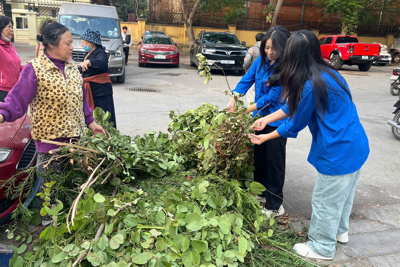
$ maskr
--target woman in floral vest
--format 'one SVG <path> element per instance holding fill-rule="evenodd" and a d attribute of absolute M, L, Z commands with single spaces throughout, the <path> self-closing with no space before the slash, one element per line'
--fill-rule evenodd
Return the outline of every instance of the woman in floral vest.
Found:
<path fill-rule="evenodd" d="M 29 105 L 32 125 L 31 130 L 38 154 L 38 163 L 46 161 L 50 158 L 49 151 L 59 147 L 56 145 L 40 142 L 44 140 L 51 140 L 61 142 L 68 142 L 72 139 L 79 138 L 88 126 L 94 134 L 105 133 L 104 129 L 95 122 L 90 108 L 86 99 L 86 92 L 78 68 L 69 61 L 72 53 L 72 35 L 66 27 L 54 21 L 44 28 L 42 34 L 38 34 L 38 41 L 42 43 L 44 47 L 39 56 L 28 63 L 21 73 L 20 78 L 5 99 L 5 103 L 0 103 L 0 123 L 5 121 L 11 122 L 21 117 L 26 113 Z"/>

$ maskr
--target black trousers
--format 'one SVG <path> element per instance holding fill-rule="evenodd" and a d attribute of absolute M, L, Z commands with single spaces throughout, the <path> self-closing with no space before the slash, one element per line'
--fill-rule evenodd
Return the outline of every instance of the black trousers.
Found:
<path fill-rule="evenodd" d="M 125 63 L 126 65 L 128 61 L 129 51 L 129 47 L 123 47 L 123 49 L 125 57 Z"/>
<path fill-rule="evenodd" d="M 254 164 L 255 168 L 254 175 L 254 180 L 262 184 L 267 189 L 262 194 L 266 199 L 265 209 L 273 210 L 277 210 L 283 202 L 283 189 L 285 177 L 285 169 L 286 147 L 287 140 L 288 139 L 281 137 L 267 141 L 260 145 L 255 145 L 254 156 Z M 271 133 L 278 128 L 267 125 L 264 130 L 255 132 L 258 134 L 264 134 Z"/>

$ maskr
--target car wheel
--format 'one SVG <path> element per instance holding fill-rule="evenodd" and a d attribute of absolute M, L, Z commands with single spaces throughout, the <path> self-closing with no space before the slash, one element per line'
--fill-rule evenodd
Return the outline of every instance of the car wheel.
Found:
<path fill-rule="evenodd" d="M 190 53 L 190 66 L 196 66 L 195 62 L 193 60 L 193 53 Z"/>
<path fill-rule="evenodd" d="M 359 64 L 358 67 L 360 71 L 367 71 L 371 68 L 372 64 L 372 62 L 369 63 Z"/>
<path fill-rule="evenodd" d="M 396 64 L 400 63 L 400 54 L 395 54 L 393 58 L 393 62 Z"/>
<path fill-rule="evenodd" d="M 123 75 L 116 77 L 117 81 L 117 83 L 119 83 L 123 84 L 125 81 L 125 70 L 123 74 Z"/>
<path fill-rule="evenodd" d="M 337 70 L 338 70 L 342 67 L 343 63 L 343 62 L 338 54 L 331 54 L 330 58 L 330 62 L 333 67 Z"/>

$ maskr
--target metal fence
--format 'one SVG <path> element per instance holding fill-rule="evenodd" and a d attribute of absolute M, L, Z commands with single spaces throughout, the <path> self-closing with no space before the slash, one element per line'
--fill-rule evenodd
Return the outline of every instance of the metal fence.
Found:
<path fill-rule="evenodd" d="M 302 29 L 317 30 L 321 33 L 339 34 L 341 32 L 342 24 L 339 20 L 308 21 L 307 19 L 300 19 L 302 18 L 280 16 L 277 23 L 286 27 L 291 31 L 296 31 Z M 400 29 L 400 25 L 367 25 L 361 24 L 355 29 L 358 34 L 363 35 L 385 36 L 388 34 L 398 34 Z M 156 11 L 150 11 L 148 17 L 147 21 L 151 23 L 168 24 L 174 24 L 183 25 L 183 15 L 180 13 L 175 13 L 167 11 L 158 12 Z M 270 27 L 270 23 L 266 21 L 265 17 L 249 17 L 238 19 L 236 23 L 237 29 L 244 30 L 254 30 L 265 31 Z M 227 28 L 229 24 L 225 21 L 223 16 L 219 16 L 204 14 L 199 14 L 194 18 L 193 25 L 195 26 Z"/>

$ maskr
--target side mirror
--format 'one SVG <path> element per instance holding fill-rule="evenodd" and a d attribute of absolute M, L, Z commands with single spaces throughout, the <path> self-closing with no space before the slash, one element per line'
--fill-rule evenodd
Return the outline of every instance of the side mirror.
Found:
<path fill-rule="evenodd" d="M 139 46 L 142 42 L 140 41 L 138 42 Z"/>
<path fill-rule="evenodd" d="M 244 40 L 243 42 L 242 40 L 241 45 L 246 46 L 246 42 Z"/>
<path fill-rule="evenodd" d="M 179 43 L 174 42 L 176 43 L 174 43 L 177 48 L 178 44 Z"/>

